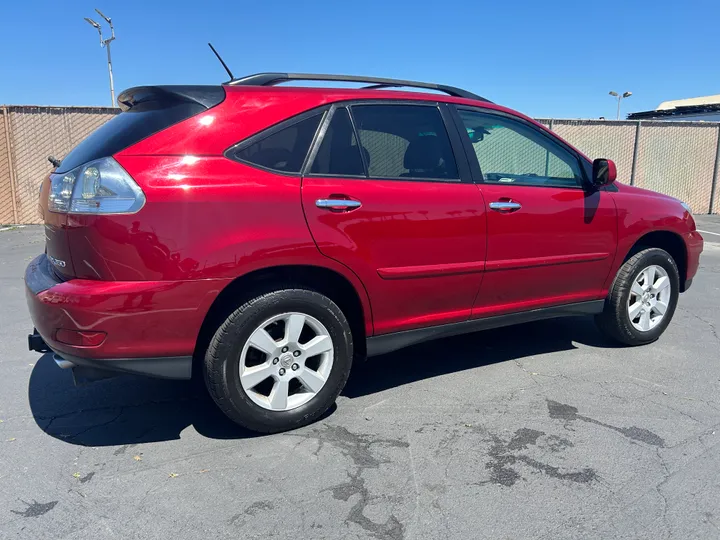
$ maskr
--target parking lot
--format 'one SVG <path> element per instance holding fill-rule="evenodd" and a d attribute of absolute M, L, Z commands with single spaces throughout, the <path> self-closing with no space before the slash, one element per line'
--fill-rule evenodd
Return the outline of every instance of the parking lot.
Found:
<path fill-rule="evenodd" d="M 282 435 L 257 436 L 232 426 L 194 384 L 123 376 L 76 389 L 69 372 L 58 369 L 51 358 L 27 351 L 26 336 L 33 328 L 25 304 L 22 274 L 26 263 L 44 249 L 41 226 L 0 231 L 0 533 L 0 538 L 171 538 L 175 539 L 326 538 L 428 539 L 441 538 L 720 538 L 720 310 L 720 218 L 699 217 L 698 228 L 708 232 L 700 271 L 688 293 L 683 295 L 671 326 L 658 342 L 641 348 L 617 348 L 604 341 L 588 317 L 540 322 L 438 341 L 375 358 L 356 368 L 335 409 L 317 424 Z"/>

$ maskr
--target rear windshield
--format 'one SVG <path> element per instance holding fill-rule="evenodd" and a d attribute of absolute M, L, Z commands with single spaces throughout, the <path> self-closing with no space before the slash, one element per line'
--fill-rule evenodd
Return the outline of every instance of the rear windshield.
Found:
<path fill-rule="evenodd" d="M 184 101 L 172 104 L 157 102 L 148 102 L 121 113 L 97 129 L 75 147 L 62 161 L 56 172 L 63 173 L 96 159 L 110 156 L 153 134 L 190 117 L 207 109 L 202 104 Z"/>

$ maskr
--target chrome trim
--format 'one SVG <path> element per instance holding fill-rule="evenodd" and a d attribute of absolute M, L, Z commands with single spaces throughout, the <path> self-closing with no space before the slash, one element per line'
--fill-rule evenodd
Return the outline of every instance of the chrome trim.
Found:
<path fill-rule="evenodd" d="M 519 203 L 515 202 L 511 202 L 491 202 L 489 205 L 490 209 L 497 210 L 516 210 L 521 208 L 523 206 Z"/>
<path fill-rule="evenodd" d="M 65 268 L 67 263 L 63 260 L 58 259 L 53 257 L 49 255 L 47 255 L 48 260 L 54 265 L 61 268 Z"/>
<path fill-rule="evenodd" d="M 344 199 L 318 199 L 315 203 L 318 208 L 327 209 L 352 209 L 357 208 L 361 206 L 361 202 L 359 201 Z"/>
<path fill-rule="evenodd" d="M 69 369 L 75 367 L 74 363 L 64 359 L 56 354 L 53 355 L 53 360 L 55 361 L 56 365 L 62 369 Z"/>

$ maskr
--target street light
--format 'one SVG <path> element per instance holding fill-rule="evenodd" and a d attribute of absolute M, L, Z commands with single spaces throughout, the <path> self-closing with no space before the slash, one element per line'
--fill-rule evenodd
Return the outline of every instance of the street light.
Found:
<path fill-rule="evenodd" d="M 621 101 L 622 99 L 630 97 L 632 94 L 632 92 L 627 91 L 622 94 L 620 94 L 614 91 L 610 91 L 609 94 L 610 95 L 617 98 L 617 120 L 621 119 L 620 118 L 620 111 Z"/>
<path fill-rule="evenodd" d="M 96 9 L 95 10 L 109 25 L 111 33 L 111 37 L 103 40 L 102 31 L 100 24 L 89 18 L 85 17 L 84 20 L 94 27 L 99 32 L 101 47 L 106 47 L 107 51 L 110 87 L 111 99 L 111 106 L 115 106 L 115 99 L 112 66 L 110 44 L 115 38 L 114 28 L 111 19 L 103 14 L 100 10 Z"/>

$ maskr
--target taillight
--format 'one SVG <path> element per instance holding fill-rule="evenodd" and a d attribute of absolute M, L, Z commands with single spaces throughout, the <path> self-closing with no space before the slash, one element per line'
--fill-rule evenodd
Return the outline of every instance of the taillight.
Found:
<path fill-rule="evenodd" d="M 64 174 L 53 175 L 48 198 L 48 209 L 53 212 L 76 214 L 118 214 L 135 213 L 142 208 L 146 200 L 143 191 L 126 171 L 112 158 L 104 158 L 87 163 Z"/>

